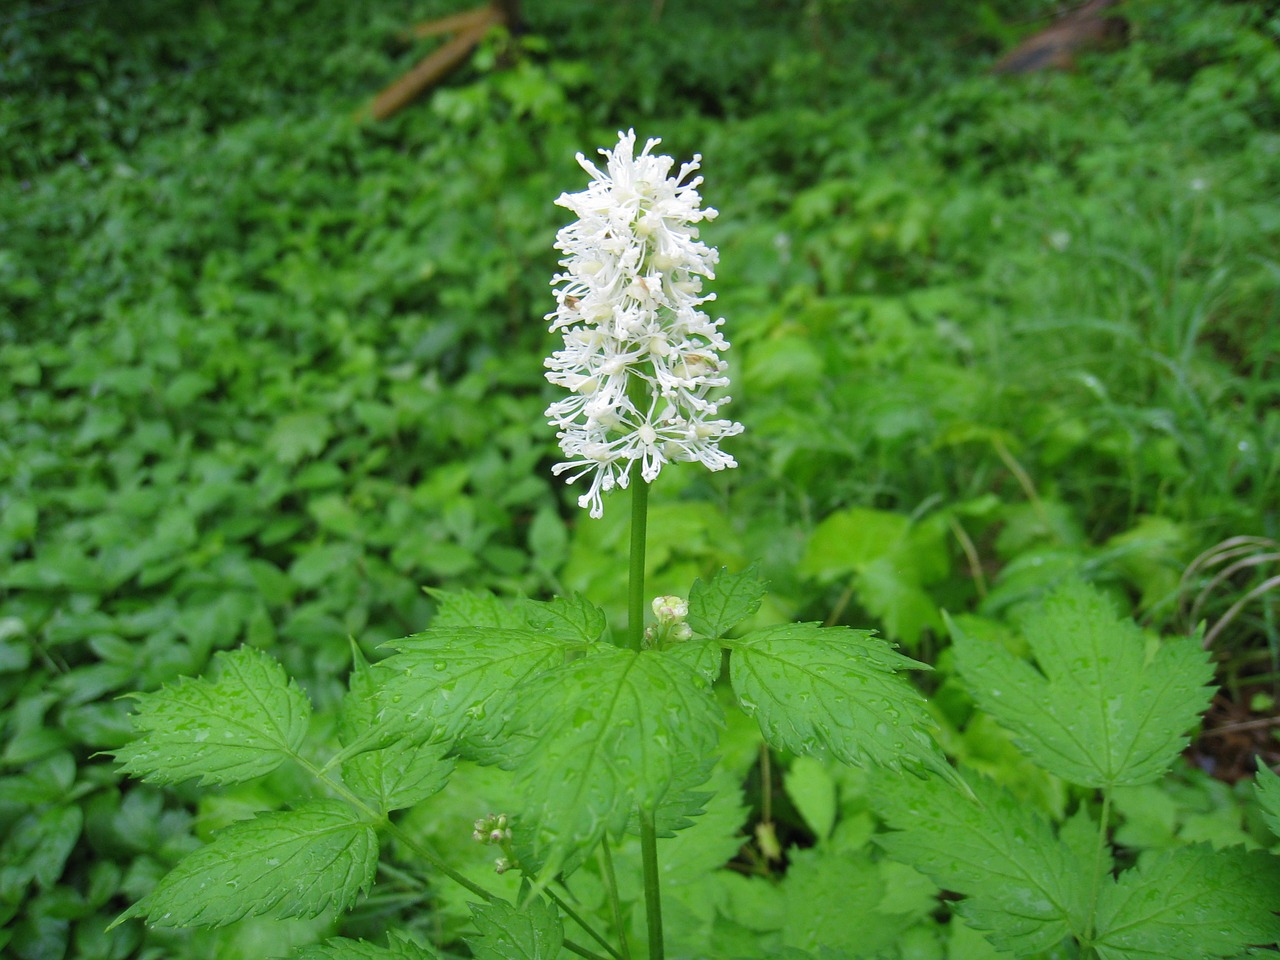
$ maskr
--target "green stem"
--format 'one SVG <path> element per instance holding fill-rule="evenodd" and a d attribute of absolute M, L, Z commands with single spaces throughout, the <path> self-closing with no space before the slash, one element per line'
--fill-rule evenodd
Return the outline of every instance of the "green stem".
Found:
<path fill-rule="evenodd" d="M 645 593 L 645 559 L 647 516 L 649 486 L 641 477 L 632 483 L 632 509 L 631 516 L 627 646 L 636 651 L 641 649 L 643 640 L 646 598 Z"/>
<path fill-rule="evenodd" d="M 564 898 L 549 887 L 545 891 L 549 898 L 554 901 L 560 910 L 564 913 L 616 960 L 624 960 L 623 954 L 613 947 L 595 930 L 586 922 L 580 916 L 568 903 Z"/>
<path fill-rule="evenodd" d="M 656 844 L 656 833 L 652 811 L 641 809 L 639 813 L 644 886 L 650 960 L 663 960 L 665 954 Z"/>
<path fill-rule="evenodd" d="M 644 579 L 648 494 L 648 484 L 641 478 L 633 484 L 630 544 L 628 646 L 635 651 L 642 650 L 646 599 Z M 662 960 L 665 954 L 655 828 L 652 810 L 640 809 L 639 813 L 644 893 L 650 960 Z"/>
<path fill-rule="evenodd" d="M 1095 922 L 1098 899 L 1100 895 L 1109 824 L 1111 798 L 1109 790 L 1104 789 L 1100 818 L 1098 838 L 1095 848 L 1095 855 L 1090 888 L 1089 907 L 1086 919 L 1087 926 L 1084 946 L 1090 956 L 1096 956 L 1097 952 L 1092 942 L 1096 928 Z"/>

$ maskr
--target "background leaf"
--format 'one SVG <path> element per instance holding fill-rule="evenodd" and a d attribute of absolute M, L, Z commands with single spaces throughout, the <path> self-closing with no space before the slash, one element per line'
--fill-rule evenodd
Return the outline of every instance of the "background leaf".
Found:
<path fill-rule="evenodd" d="M 934 726 L 921 695 L 897 671 L 922 666 L 894 651 L 887 642 L 874 638 L 870 632 L 806 623 L 767 628 L 731 641 L 730 678 L 742 709 L 756 718 L 765 737 L 774 747 L 800 754 L 830 755 L 853 765 L 879 764 L 893 768 L 928 768 L 949 774 L 950 769 L 929 732 Z"/>
<path fill-rule="evenodd" d="M 380 850 L 372 827 L 356 819 L 347 805 L 335 800 L 314 800 L 294 810 L 265 813 L 250 820 L 238 821 L 217 834 L 210 844 L 188 855 L 157 884 L 156 888 L 119 918 L 142 916 L 155 926 L 222 926 L 247 916 L 316 917 L 327 911 L 349 909 L 358 895 L 372 884 Z"/>
<path fill-rule="evenodd" d="M 783 783 L 787 793 L 804 821 L 819 840 L 826 839 L 835 823 L 837 811 L 837 787 L 835 779 L 824 764 L 812 757 L 801 756 L 794 759 L 784 774 Z"/>
<path fill-rule="evenodd" d="M 437 960 L 439 955 L 431 948 L 418 946 L 406 938 L 392 933 L 388 947 L 382 947 L 365 941 L 345 938 L 333 938 L 322 943 L 309 945 L 292 954 L 292 960 Z"/>
<path fill-rule="evenodd" d="M 963 893 L 969 897 L 956 910 L 975 927 L 987 932 L 994 945 L 1023 956 L 1054 947 L 1070 934 L 1084 929 L 1091 861 L 1076 854 L 1074 846 L 1058 842 L 1044 816 L 985 779 L 971 782 L 976 801 L 941 780 L 913 782 L 886 774 L 875 778 L 874 800 L 882 817 L 897 831 L 875 838 L 894 857 L 917 868 L 945 889 Z"/>
<path fill-rule="evenodd" d="M 1213 669 L 1204 650 L 1191 638 L 1168 640 L 1150 648 L 1142 631 L 1130 620 L 1118 618 L 1100 592 L 1081 583 L 1067 583 L 1024 619 L 1023 631 L 1039 670 L 1009 653 L 1001 644 L 969 637 L 957 628 L 953 635 L 957 667 L 975 702 L 1014 734 L 1021 748 L 1052 773 L 1079 785 L 1101 787 L 1147 783 L 1160 777 L 1187 743 L 1184 734 L 1208 706 Z"/>
<path fill-rule="evenodd" d="M 241 782 L 269 773 L 297 751 L 306 733 L 311 711 L 305 695 L 272 657 L 254 648 L 246 647 L 216 655 L 212 679 L 186 679 L 153 693 L 136 695 L 139 705 L 132 722 L 142 736 L 114 752 L 124 771 L 152 782 L 172 783 L 198 776 L 201 784 Z"/>

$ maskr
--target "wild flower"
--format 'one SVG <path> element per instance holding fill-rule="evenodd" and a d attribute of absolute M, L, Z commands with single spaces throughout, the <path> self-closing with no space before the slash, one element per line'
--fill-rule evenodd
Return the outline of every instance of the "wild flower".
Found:
<path fill-rule="evenodd" d="M 713 208 L 703 209 L 698 191 L 700 154 L 671 177 L 673 158 L 650 153 L 660 140 L 649 139 L 637 157 L 634 131 L 627 131 L 612 150 L 599 151 L 606 159 L 604 172 L 579 153 L 576 160 L 593 178 L 585 192 L 561 195 L 557 202 L 579 218 L 559 231 L 555 247 L 566 255 L 555 277 L 557 310 L 547 315 L 552 332 L 562 332 L 564 346 L 546 360 L 547 380 L 571 393 L 545 410 L 566 458 L 553 469 L 570 483 L 590 475 L 590 487 L 578 500 L 595 518 L 603 515 L 602 495 L 615 487 L 627 488 L 634 462 L 639 461 L 642 480 L 651 484 L 667 462 L 699 462 L 714 471 L 736 466 L 734 458 L 719 449 L 721 439 L 741 433 L 742 425 L 717 416 L 730 397 L 709 395 L 729 383 L 722 354 L 730 346 L 720 330 L 723 319 L 712 320 L 699 307 L 715 298 L 702 292 L 703 279 L 713 279 L 718 252 L 699 241 L 697 224 L 718 215 Z"/>

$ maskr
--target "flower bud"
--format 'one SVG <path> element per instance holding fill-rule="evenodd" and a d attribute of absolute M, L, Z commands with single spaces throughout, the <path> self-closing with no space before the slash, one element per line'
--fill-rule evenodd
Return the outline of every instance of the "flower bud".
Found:
<path fill-rule="evenodd" d="M 655 598 L 652 603 L 653 612 L 660 622 L 671 623 L 683 620 L 688 614 L 688 602 L 682 598 L 668 595 Z"/>

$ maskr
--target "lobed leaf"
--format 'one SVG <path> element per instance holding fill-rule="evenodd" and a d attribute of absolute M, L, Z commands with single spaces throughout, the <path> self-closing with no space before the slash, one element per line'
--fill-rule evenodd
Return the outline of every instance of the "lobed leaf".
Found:
<path fill-rule="evenodd" d="M 735 626 L 752 615 L 758 610 L 765 595 L 765 582 L 758 578 L 754 565 L 739 573 L 731 574 L 724 568 L 708 582 L 697 579 L 689 590 L 687 622 L 699 636 L 713 639 L 723 637 Z"/>
<path fill-rule="evenodd" d="M 701 675 L 710 683 L 715 683 L 719 678 L 722 671 L 722 648 L 715 639 L 693 639 L 674 643 L 663 647 L 664 654 L 682 662 Z"/>
<path fill-rule="evenodd" d="M 377 724 L 377 673 L 370 667 L 357 646 L 353 644 L 353 664 L 348 693 L 343 702 L 339 727 L 341 740 L 352 751 L 341 762 L 343 782 L 383 814 L 413 805 L 436 793 L 446 785 L 455 762 L 447 756 L 449 742 L 432 739 L 433 728 L 400 731 L 387 742 L 386 730 Z"/>
<path fill-rule="evenodd" d="M 142 776 L 147 782 L 172 783 L 198 777 L 201 785 L 238 783 L 269 773 L 296 753 L 305 736 L 312 711 L 304 693 L 286 675 L 280 664 L 257 648 L 244 647 L 214 656 L 214 679 L 185 679 L 155 692 L 134 695 L 139 704 L 132 721 L 141 736 L 113 753 L 125 773 Z"/>
<path fill-rule="evenodd" d="M 452 591 L 428 589 L 428 594 L 437 601 L 438 607 L 431 625 L 433 629 L 448 628 L 490 628 L 520 630 L 528 626 L 524 613 L 509 602 L 486 592 Z"/>
<path fill-rule="evenodd" d="M 1070 583 L 1050 596 L 1041 608 L 1024 620 L 1023 631 L 1039 669 L 1012 655 L 1001 644 L 973 639 L 953 626 L 955 657 L 960 676 L 979 706 L 1014 734 L 1019 747 L 1047 770 L 1073 783 L 1094 787 L 1143 784 L 1160 778 L 1186 743 L 1185 734 L 1209 703 L 1213 670 L 1207 655 L 1193 638 L 1169 640 L 1149 650 L 1143 632 L 1130 620 L 1118 618 L 1100 593 L 1081 583 Z"/>
<path fill-rule="evenodd" d="M 657 811 L 672 792 L 691 789 L 690 773 L 705 771 L 707 759 L 716 749 L 722 717 L 708 682 L 681 662 L 658 651 L 638 652 L 605 646 L 596 653 L 531 679 L 519 693 L 505 765 L 515 770 L 515 786 L 523 796 L 521 825 L 530 824 L 536 832 L 527 838 L 533 859 L 553 871 L 573 852 L 588 849 L 607 832 L 621 834 L 636 807 Z"/>
<path fill-rule="evenodd" d="M 115 922 L 139 915 L 156 927 L 221 926 L 249 916 L 315 917 L 330 910 L 346 910 L 373 881 L 379 851 L 377 838 L 368 824 L 356 819 L 347 804 L 333 800 L 313 800 L 294 810 L 265 813 L 230 825 L 218 833 L 210 844 L 184 857 L 153 889 Z"/>
<path fill-rule="evenodd" d="M 591 644 L 597 642 L 607 629 L 607 618 L 602 610 L 577 594 L 564 597 L 557 597 L 549 602 L 526 601 L 525 614 L 530 627 L 545 631 L 570 644 Z"/>
<path fill-rule="evenodd" d="M 969 782 L 976 799 L 970 798 L 939 779 L 911 782 L 886 774 L 877 778 L 874 801 L 881 816 L 897 831 L 875 838 L 891 855 L 925 873 L 941 887 L 968 895 L 957 911 L 975 928 L 985 930 L 994 946 L 1024 956 L 1051 949 L 1070 935 L 1085 928 L 1091 861 L 1079 853 L 1076 845 L 1056 839 L 1047 820 L 1033 808 L 1018 802 L 986 779 Z"/>
<path fill-rule="evenodd" d="M 1153 854 L 1104 888 L 1099 899 L 1093 945 L 1100 960 L 1190 960 L 1239 956 L 1251 945 L 1274 945 L 1280 938 L 1280 919 L 1274 914 L 1280 903 L 1280 859 L 1262 851 L 1244 851 L 1241 847 L 1217 850 L 1204 843 Z"/>
<path fill-rule="evenodd" d="M 562 924 L 555 908 L 540 898 L 533 898 L 524 908 L 518 908 L 504 900 L 496 899 L 487 903 L 470 905 L 480 937 L 466 938 L 476 960 L 558 960 L 563 938 Z"/>
<path fill-rule="evenodd" d="M 686 766 L 679 772 L 657 806 L 652 809 L 656 836 L 662 838 L 670 838 L 687 829 L 702 817 L 713 794 L 706 789 L 708 780 L 715 773 L 717 757 L 708 755 L 702 764 Z M 632 810 L 626 828 L 627 832 L 637 836 L 640 832 L 640 818 L 638 810 Z"/>
<path fill-rule="evenodd" d="M 566 650 L 563 640 L 549 632 L 526 629 L 454 627 L 435 629 L 392 643 L 399 652 L 377 666 L 379 676 L 378 721 L 390 729 L 422 731 L 442 740 L 454 740 L 465 733 L 475 736 L 496 735 L 502 720 L 502 708 L 510 696 L 538 674 L 563 662 Z"/>
<path fill-rule="evenodd" d="M 923 697 L 897 671 L 922 665 L 895 652 L 889 644 L 872 636 L 870 632 L 800 623 L 759 630 L 727 643 L 731 647 L 730 679 L 743 711 L 755 716 L 766 739 L 774 747 L 799 754 L 830 755 L 855 766 L 876 764 L 893 768 L 928 768 L 950 775 L 950 769 L 929 731 L 933 726 Z"/>

